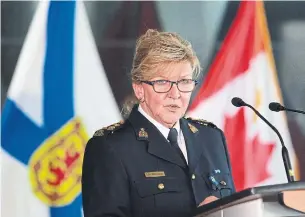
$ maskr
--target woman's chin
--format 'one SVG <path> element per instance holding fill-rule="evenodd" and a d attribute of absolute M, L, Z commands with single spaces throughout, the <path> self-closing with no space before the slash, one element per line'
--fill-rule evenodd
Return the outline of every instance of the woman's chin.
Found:
<path fill-rule="evenodd" d="M 172 125 L 171 126 L 173 125 L 181 118 L 179 114 L 168 114 L 164 115 L 162 119 L 164 120 L 162 121 L 168 125 Z"/>

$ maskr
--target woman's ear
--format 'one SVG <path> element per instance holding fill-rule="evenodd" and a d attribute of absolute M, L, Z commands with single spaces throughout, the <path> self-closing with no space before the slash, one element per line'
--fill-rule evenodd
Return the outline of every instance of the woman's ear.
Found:
<path fill-rule="evenodd" d="M 132 86 L 136 97 L 141 103 L 144 99 L 144 91 L 143 87 L 141 83 L 132 83 Z"/>

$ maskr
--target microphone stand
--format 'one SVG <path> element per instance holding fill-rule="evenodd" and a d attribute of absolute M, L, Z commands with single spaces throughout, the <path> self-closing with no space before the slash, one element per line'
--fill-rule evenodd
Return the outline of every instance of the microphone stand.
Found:
<path fill-rule="evenodd" d="M 294 182 L 294 175 L 291 164 L 288 152 L 288 150 L 285 145 L 282 137 L 276 128 L 266 119 L 252 106 L 246 103 L 245 102 L 245 106 L 249 107 L 269 126 L 273 129 L 278 136 L 282 145 L 282 156 L 286 173 L 286 175 L 289 183 L 290 182 Z"/>

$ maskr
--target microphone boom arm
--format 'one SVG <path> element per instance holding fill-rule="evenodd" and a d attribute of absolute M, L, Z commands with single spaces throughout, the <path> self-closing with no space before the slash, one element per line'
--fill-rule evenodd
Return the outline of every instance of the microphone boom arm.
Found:
<path fill-rule="evenodd" d="M 262 119 L 275 131 L 279 138 L 282 145 L 282 156 L 284 163 L 284 165 L 288 182 L 294 182 L 294 174 L 292 169 L 291 164 L 289 157 L 288 150 L 284 144 L 283 138 L 282 137 L 276 128 L 266 119 L 252 106 L 246 103 L 244 104 L 249 107 Z"/>
<path fill-rule="evenodd" d="M 287 108 L 284 109 L 287 111 L 289 111 L 298 113 L 305 114 L 305 112 L 300 110 L 291 109 Z"/>

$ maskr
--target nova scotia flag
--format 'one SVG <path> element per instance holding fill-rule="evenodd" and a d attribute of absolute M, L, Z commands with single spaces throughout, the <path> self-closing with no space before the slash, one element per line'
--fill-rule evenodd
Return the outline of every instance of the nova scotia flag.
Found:
<path fill-rule="evenodd" d="M 1 215 L 7 217 L 82 217 L 81 187 L 81 171 L 84 148 L 88 140 L 96 130 L 113 123 L 120 121 L 121 117 L 99 57 L 84 6 L 81 1 L 52 2 L 40 1 L 19 58 L 2 113 L 2 137 L 1 146 L 2 166 Z"/>

